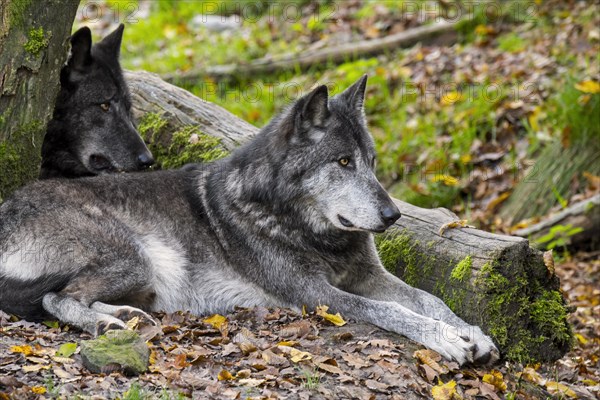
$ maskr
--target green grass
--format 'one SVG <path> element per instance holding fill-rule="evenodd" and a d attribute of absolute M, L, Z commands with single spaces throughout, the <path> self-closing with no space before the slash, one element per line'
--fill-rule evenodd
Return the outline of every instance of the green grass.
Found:
<path fill-rule="evenodd" d="M 517 53 L 523 51 L 526 47 L 526 41 L 516 34 L 511 33 L 498 38 L 498 48 L 503 51 L 511 53 Z"/>

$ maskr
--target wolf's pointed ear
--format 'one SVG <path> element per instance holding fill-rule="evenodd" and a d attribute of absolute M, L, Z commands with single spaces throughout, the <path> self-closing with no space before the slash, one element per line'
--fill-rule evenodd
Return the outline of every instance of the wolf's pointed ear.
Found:
<path fill-rule="evenodd" d="M 315 89 L 304 98 L 304 105 L 302 109 L 301 116 L 304 125 L 307 121 L 312 126 L 324 126 L 325 122 L 330 114 L 328 107 L 328 91 L 327 86 L 321 85 Z"/>
<path fill-rule="evenodd" d="M 71 47 L 71 57 L 69 58 L 68 65 L 77 70 L 81 70 L 90 64 L 92 60 L 91 52 L 92 42 L 91 30 L 87 27 L 82 27 L 73 34 L 70 39 Z"/>
<path fill-rule="evenodd" d="M 108 53 L 116 58 L 119 58 L 121 45 L 124 29 L 124 24 L 120 24 L 117 28 L 98 43 L 97 45 L 101 47 Z"/>
<path fill-rule="evenodd" d="M 365 73 L 361 78 L 339 95 L 341 99 L 342 99 L 349 105 L 362 113 L 364 110 L 364 104 L 366 88 L 367 78 L 368 77 Z"/>

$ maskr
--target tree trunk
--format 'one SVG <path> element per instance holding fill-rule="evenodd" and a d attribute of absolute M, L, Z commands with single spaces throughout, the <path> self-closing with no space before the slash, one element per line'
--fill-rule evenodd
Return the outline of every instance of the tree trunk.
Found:
<path fill-rule="evenodd" d="M 470 228 L 449 228 L 442 232 L 441 227 L 453 221 L 458 221 L 458 217 L 446 209 L 425 210 L 400 201 L 396 202 L 403 215 L 387 233 L 376 238 L 380 255 L 386 267 L 409 283 L 439 296 L 460 316 L 467 321 L 480 326 L 495 339 L 503 354 L 514 360 L 552 360 L 560 358 L 568 350 L 572 336 L 564 300 L 559 291 L 559 281 L 552 268 L 545 265 L 541 252 L 530 247 L 527 239 L 493 234 Z M 148 140 L 159 141 L 162 148 L 171 148 L 173 141 L 173 132 L 184 130 L 191 126 L 208 135 L 219 139 L 218 146 L 230 151 L 256 134 L 259 130 L 217 106 L 206 102 L 148 73 L 128 72 L 126 76 L 132 91 L 134 115 L 140 122 Z"/>
<path fill-rule="evenodd" d="M 52 115 L 55 99 L 59 89 L 59 74 L 67 56 L 67 41 L 80 0 L 55 0 L 51 2 L 26 0 L 0 0 L 0 189 L 0 201 L 15 189 L 38 176 L 41 147 L 46 125 Z"/>

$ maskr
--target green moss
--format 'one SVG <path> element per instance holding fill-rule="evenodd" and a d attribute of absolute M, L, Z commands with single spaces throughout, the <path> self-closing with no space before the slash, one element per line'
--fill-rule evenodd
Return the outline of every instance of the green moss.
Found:
<path fill-rule="evenodd" d="M 541 297 L 535 300 L 531 305 L 531 316 L 538 326 L 548 332 L 550 337 L 553 341 L 566 342 L 570 341 L 572 337 L 572 333 L 569 325 L 566 321 L 565 307 L 562 296 L 558 290 L 544 292 Z"/>
<path fill-rule="evenodd" d="M 150 143 L 150 149 L 157 161 L 159 167 L 167 169 L 180 167 L 188 163 L 199 162 L 210 162 L 224 157 L 229 154 L 226 149 L 222 146 L 219 139 L 203 134 L 198 127 L 192 125 L 183 127 L 172 134 L 168 143 L 164 144 L 163 138 L 167 132 L 168 128 L 168 122 L 160 115 L 156 113 L 148 113 L 142 119 L 139 124 L 138 129 L 143 138 Z"/>
<path fill-rule="evenodd" d="M 39 144 L 35 146 L 35 138 L 42 138 L 42 124 L 38 121 L 34 121 L 21 127 L 9 135 L 8 139 L 0 143 L 0 168 L 2 179 L 0 183 L 0 202 L 16 189 L 31 180 L 35 179 L 39 175 L 39 170 L 35 167 L 40 165 L 41 160 Z"/>
<path fill-rule="evenodd" d="M 167 151 L 167 157 L 163 160 L 162 164 L 164 168 L 178 168 L 188 163 L 197 162 L 210 162 L 227 156 L 228 152 L 222 148 L 221 144 L 219 139 L 203 134 L 197 126 L 186 126 L 173 134 L 172 138 L 172 142 Z"/>
<path fill-rule="evenodd" d="M 485 318 L 485 324 L 490 335 L 499 346 L 509 360 L 521 362 L 544 361 L 532 359 L 532 354 L 542 354 L 551 343 L 553 348 L 569 349 L 572 339 L 572 333 L 567 318 L 568 312 L 563 299 L 559 292 L 546 290 L 536 279 L 526 276 L 524 272 L 509 279 L 500 272 L 497 265 L 486 263 L 481 269 L 475 282 L 477 286 L 483 285 L 487 294 L 481 294 L 478 303 L 485 299 L 482 314 Z M 538 336 L 533 336 L 531 332 L 539 332 Z"/>
<path fill-rule="evenodd" d="M 159 114 L 155 113 L 146 113 L 139 123 L 138 130 L 143 138 L 152 143 L 157 142 L 158 136 L 162 129 L 167 126 L 167 121 L 164 119 Z"/>
<path fill-rule="evenodd" d="M 410 236 L 405 232 L 386 235 L 378 235 L 376 238 L 376 244 L 381 261 L 385 268 L 395 275 L 399 272 L 406 283 L 412 286 L 416 286 L 421 280 L 429 275 L 432 269 L 433 260 L 429 259 L 425 259 L 419 251 L 419 242 L 411 240 Z"/>
<path fill-rule="evenodd" d="M 37 56 L 43 49 L 47 48 L 49 41 L 49 37 L 45 33 L 42 27 L 38 27 L 40 28 L 30 30 L 28 36 L 28 41 L 24 45 L 24 49 L 33 56 Z"/>
<path fill-rule="evenodd" d="M 25 15 L 32 1 L 33 0 L 14 0 L 9 3 L 9 12 L 11 21 L 10 22 L 10 26 L 18 27 L 22 27 L 24 23 L 25 19 Z"/>
<path fill-rule="evenodd" d="M 405 254 L 405 250 L 410 242 L 410 238 L 404 234 L 399 235 L 375 235 L 375 242 L 381 262 L 386 269 L 393 274 L 396 274 L 396 271 L 399 260 Z"/>
<path fill-rule="evenodd" d="M 95 339 L 91 340 L 82 341 L 80 345 L 80 352 L 82 359 L 84 365 L 94 373 L 100 373 L 108 365 L 115 364 L 121 366 L 126 372 L 138 374 L 146 371 L 149 363 L 149 350 L 144 340 L 140 338 L 138 334 L 132 331 L 126 330 L 109 330 L 104 334 Z"/>
<path fill-rule="evenodd" d="M 469 277 L 471 273 L 472 263 L 472 259 L 470 255 L 467 255 L 464 259 L 460 261 L 452 271 L 450 275 L 451 279 L 459 281 L 465 281 Z"/>

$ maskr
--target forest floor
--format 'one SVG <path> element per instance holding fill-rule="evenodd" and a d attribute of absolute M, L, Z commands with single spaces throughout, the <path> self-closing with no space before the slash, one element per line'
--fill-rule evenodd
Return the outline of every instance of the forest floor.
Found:
<path fill-rule="evenodd" d="M 527 365 L 503 362 L 490 368 L 460 367 L 409 340 L 371 325 L 349 321 L 345 326 L 336 326 L 314 313 L 303 316 L 285 309 L 241 309 L 227 316 L 225 322 L 215 318 L 205 322 L 199 317 L 184 313 L 154 314 L 162 327 L 139 326 L 139 330 L 151 349 L 151 364 L 147 373 L 131 378 L 115 367 L 100 374 L 92 374 L 82 365 L 79 342 L 91 338 L 88 334 L 52 322 L 39 324 L 14 319 L 0 312 L 0 399 L 14 398 L 151 399 L 209 398 L 214 399 L 297 399 L 323 399 L 342 398 L 367 399 L 417 399 L 424 398 L 447 399 L 541 399 L 545 398 L 592 399 L 600 396 L 600 266 L 597 254 L 579 253 L 556 264 L 556 272 L 561 278 L 562 289 L 574 310 L 569 319 L 573 325 L 576 339 L 570 352 L 555 363 Z"/>

